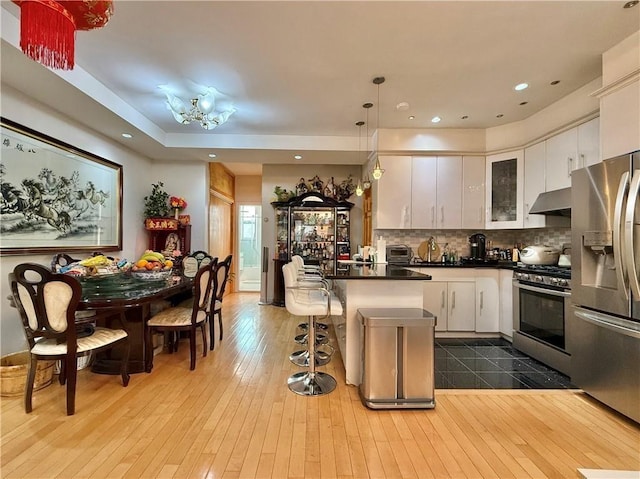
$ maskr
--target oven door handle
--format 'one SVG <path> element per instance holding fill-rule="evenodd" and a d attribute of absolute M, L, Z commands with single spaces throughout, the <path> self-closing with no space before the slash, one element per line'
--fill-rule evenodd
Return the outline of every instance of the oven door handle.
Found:
<path fill-rule="evenodd" d="M 514 283 L 517 288 L 540 293 L 545 294 L 567 298 L 571 296 L 571 292 L 559 291 L 551 289 L 538 287 L 521 283 L 516 280 L 515 279 Z"/>

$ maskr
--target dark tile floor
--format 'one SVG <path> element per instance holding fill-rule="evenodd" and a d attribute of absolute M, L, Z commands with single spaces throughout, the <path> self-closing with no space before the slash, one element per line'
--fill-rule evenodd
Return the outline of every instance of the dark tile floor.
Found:
<path fill-rule="evenodd" d="M 560 389 L 575 388 L 568 377 L 548 367 L 513 348 L 509 342 L 503 339 L 436 339 L 435 356 L 435 387 L 442 389 Z"/>

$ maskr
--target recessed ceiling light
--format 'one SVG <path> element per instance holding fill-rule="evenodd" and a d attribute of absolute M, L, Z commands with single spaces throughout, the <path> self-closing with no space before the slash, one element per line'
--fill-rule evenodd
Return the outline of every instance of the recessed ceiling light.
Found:
<path fill-rule="evenodd" d="M 299 160 L 301 160 L 303 158 L 302 155 L 294 155 L 294 159 Z"/>
<path fill-rule="evenodd" d="M 441 119 L 439 116 L 436 116 L 431 119 L 432 124 L 433 123 L 438 123 L 442 120 Z"/>
<path fill-rule="evenodd" d="M 520 102 L 519 105 L 522 106 L 528 104 L 528 102 L 526 101 L 522 101 L 524 102 Z"/>
<path fill-rule="evenodd" d="M 133 135 L 128 133 L 122 133 L 122 137 L 129 139 L 132 138 Z"/>
<path fill-rule="evenodd" d="M 414 120 L 415 118 L 416 117 L 412 115 L 407 118 L 410 120 Z"/>
<path fill-rule="evenodd" d="M 208 157 L 212 158 L 216 158 L 218 156 L 214 153 L 210 153 L 209 155 L 208 153 Z"/>
<path fill-rule="evenodd" d="M 467 119 L 468 119 L 468 115 L 465 115 L 460 118 L 464 120 Z"/>
<path fill-rule="evenodd" d="M 408 102 L 401 102 L 396 105 L 396 109 L 399 111 L 404 111 L 408 110 L 410 105 L 409 104 Z"/>
<path fill-rule="evenodd" d="M 550 82 L 550 85 L 556 85 L 560 83 L 560 80 L 557 80 Z"/>
<path fill-rule="evenodd" d="M 624 4 L 623 8 L 627 9 L 636 6 L 640 1 L 638 0 L 631 0 Z"/>
<path fill-rule="evenodd" d="M 529 85 L 526 83 L 519 83 L 521 84 L 517 84 L 514 88 L 516 91 L 520 91 L 525 89 L 528 88 Z"/>
<path fill-rule="evenodd" d="M 76 156 L 72 154 L 66 154 L 65 156 L 69 158 L 75 158 Z"/>
<path fill-rule="evenodd" d="M 495 118 L 501 118 L 505 115 L 501 114 L 499 114 L 495 116 L 497 117 Z"/>

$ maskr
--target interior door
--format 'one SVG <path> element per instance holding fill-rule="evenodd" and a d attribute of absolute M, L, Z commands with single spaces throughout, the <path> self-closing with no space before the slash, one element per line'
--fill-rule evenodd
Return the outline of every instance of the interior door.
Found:
<path fill-rule="evenodd" d="M 230 199 L 211 193 L 209 203 L 209 246 L 208 250 L 209 254 L 222 260 L 228 255 L 232 253 L 234 226 L 233 203 Z M 232 271 L 236 271 L 235 259 L 232 263 Z M 227 291 L 233 288 L 228 287 Z M 236 289 L 234 284 L 233 290 Z"/>

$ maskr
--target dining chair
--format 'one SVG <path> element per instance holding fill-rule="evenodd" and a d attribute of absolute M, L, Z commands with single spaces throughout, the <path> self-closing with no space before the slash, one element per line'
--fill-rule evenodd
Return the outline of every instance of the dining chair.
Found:
<path fill-rule="evenodd" d="M 82 286 L 76 279 L 68 275 L 55 273 L 41 265 L 33 263 L 24 263 L 16 266 L 9 277 L 14 302 L 20 314 L 29 346 L 30 360 L 24 399 L 26 413 L 32 412 L 32 395 L 38 359 L 61 360 L 60 384 L 66 384 L 66 395 L 67 415 L 73 415 L 75 411 L 75 400 L 78 358 L 119 345 L 123 347 L 122 363 L 120 372 L 123 386 L 127 386 L 129 382 L 128 363 L 130 349 L 129 338 L 125 329 L 114 329 L 95 327 L 90 335 L 78 338 L 75 315 L 82 293 Z"/>
<path fill-rule="evenodd" d="M 152 331 L 158 331 L 172 333 L 177 337 L 181 331 L 188 331 L 190 342 L 190 370 L 194 370 L 196 365 L 196 330 L 201 328 L 203 344 L 203 357 L 207 356 L 206 326 L 208 319 L 208 311 L 212 290 L 212 280 L 217 261 L 213 261 L 200 267 L 193 281 L 193 300 L 189 303 L 182 303 L 176 306 L 168 308 L 149 318 L 145 325 L 145 332 L 147 344 L 152 344 Z"/>
<path fill-rule="evenodd" d="M 219 331 L 219 340 L 222 341 L 223 335 L 222 306 L 226 285 L 229 279 L 232 260 L 232 256 L 230 253 L 223 261 L 218 263 L 214 271 L 214 287 L 213 291 L 214 291 L 211 301 L 210 325 L 210 341 L 211 339 L 210 349 L 213 350 L 215 346 L 215 342 L 214 321 L 216 316 L 218 317 Z"/>
<path fill-rule="evenodd" d="M 206 252 L 200 250 L 187 255 L 182 261 L 183 275 L 187 277 L 194 277 L 201 266 L 207 265 L 212 262 L 214 258 Z"/>
<path fill-rule="evenodd" d="M 59 253 L 54 255 L 51 262 L 51 272 L 58 273 L 63 268 L 69 265 L 80 261 L 80 259 L 73 258 L 67 254 L 63 253 Z"/>

